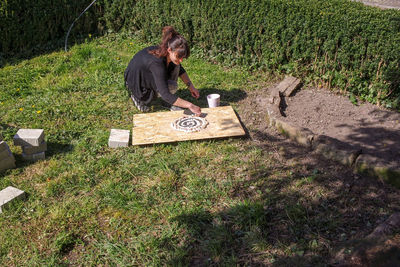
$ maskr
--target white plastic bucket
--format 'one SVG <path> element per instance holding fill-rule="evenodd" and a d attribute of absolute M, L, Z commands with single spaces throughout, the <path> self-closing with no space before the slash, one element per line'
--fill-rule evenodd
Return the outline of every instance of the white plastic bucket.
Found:
<path fill-rule="evenodd" d="M 211 95 L 207 95 L 208 106 L 211 108 L 216 107 L 218 107 L 220 104 L 220 95 L 218 94 L 209 94 Z"/>

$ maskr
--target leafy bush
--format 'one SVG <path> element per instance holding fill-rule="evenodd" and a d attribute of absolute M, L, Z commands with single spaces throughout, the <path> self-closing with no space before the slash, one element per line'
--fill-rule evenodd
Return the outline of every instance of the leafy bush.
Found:
<path fill-rule="evenodd" d="M 111 31 L 126 31 L 136 33 L 146 41 L 159 42 L 161 28 L 166 25 L 173 25 L 197 48 L 205 55 L 216 61 L 231 64 L 241 65 L 250 70 L 262 70 L 282 74 L 290 74 L 303 77 L 305 81 L 332 88 L 338 88 L 343 93 L 348 93 L 364 100 L 394 108 L 400 107 L 400 18 L 400 12 L 396 10 L 381 10 L 348 0 L 261 0 L 257 1 L 239 0 L 99 0 L 78 22 L 73 32 L 86 33 L 105 26 Z M 4 55 L 42 45 L 49 41 L 65 36 L 69 25 L 91 1 L 62 1 L 55 6 L 48 1 L 2 0 L 0 8 L 1 50 Z"/>
<path fill-rule="evenodd" d="M 28 51 L 39 48 L 45 45 L 49 42 L 65 37 L 69 27 L 75 19 L 91 2 L 82 0 L 74 1 L 61 0 L 59 1 L 39 0 L 35 1 L 21 0 L 1 0 L 0 5 L 0 29 L 1 35 L 0 46 L 0 50 L 3 55 L 7 57 L 14 54 Z M 101 15 L 102 8 L 101 5 L 96 3 L 77 21 L 71 33 L 72 37 L 76 33 L 86 33 L 98 31 L 98 19 Z"/>
<path fill-rule="evenodd" d="M 126 0 L 113 1 L 104 0 L 105 5 L 104 16 L 107 26 L 116 31 L 123 29 L 138 33 L 145 41 L 158 41 L 162 27 L 169 24 L 175 26 L 192 44 L 202 49 L 205 54 L 220 62 L 242 65 L 251 70 L 266 70 L 272 72 L 302 76 L 307 80 L 331 88 L 339 88 L 343 92 L 348 92 L 372 103 L 394 105 L 400 101 L 400 75 L 399 71 L 400 59 L 400 12 L 396 10 L 381 10 L 347 0 L 298 0 L 294 1 L 284 0 L 262 0 L 258 1 L 216 0 L 201 1 L 193 0 L 144 0 L 140 1 Z"/>

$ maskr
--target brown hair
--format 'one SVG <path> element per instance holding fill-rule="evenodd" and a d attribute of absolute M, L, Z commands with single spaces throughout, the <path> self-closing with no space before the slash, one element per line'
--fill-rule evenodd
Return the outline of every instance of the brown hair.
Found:
<path fill-rule="evenodd" d="M 187 42 L 185 38 L 180 35 L 172 26 L 165 26 L 162 31 L 162 39 L 161 43 L 158 47 L 158 48 L 150 51 L 149 54 L 150 53 L 158 57 L 164 57 L 168 55 L 167 49 L 170 48 L 173 52 L 177 52 L 177 56 L 181 58 L 188 58 L 190 54 L 190 49 Z"/>

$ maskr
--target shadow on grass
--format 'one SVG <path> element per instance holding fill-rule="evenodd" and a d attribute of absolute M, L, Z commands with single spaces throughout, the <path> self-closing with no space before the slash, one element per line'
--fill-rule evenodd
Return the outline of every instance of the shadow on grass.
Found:
<path fill-rule="evenodd" d="M 52 142 L 47 142 L 47 149 L 45 152 L 45 159 L 49 159 L 57 155 L 67 153 L 73 150 L 73 145 L 69 144 L 65 144 Z M 28 161 L 23 159 L 21 154 L 14 154 L 16 161 L 17 168 L 20 167 L 26 167 L 36 162 L 34 161 Z"/>
<path fill-rule="evenodd" d="M 0 69 L 7 65 L 16 65 L 23 61 L 33 59 L 33 58 L 48 54 L 59 51 L 65 51 L 65 35 L 56 40 L 50 41 L 44 44 L 39 45 L 32 47 L 20 52 L 11 54 L 3 55 L 0 54 Z M 80 35 L 75 37 L 68 39 L 68 43 L 67 50 L 68 51 L 75 45 L 83 44 L 87 39 L 87 35 Z M 93 38 L 97 36 L 96 34 L 92 34 Z"/>
<path fill-rule="evenodd" d="M 58 143 L 54 142 L 48 142 L 48 149 L 46 152 L 46 156 L 51 157 L 60 154 L 64 154 L 72 151 L 73 149 L 73 145 L 69 144 Z"/>
<path fill-rule="evenodd" d="M 185 212 L 171 219 L 184 229 L 187 234 L 179 249 L 186 252 L 170 259 L 170 264 L 186 264 L 192 266 L 217 266 L 221 265 L 232 266 L 238 265 L 253 266 L 316 266 L 336 265 L 338 251 L 344 249 L 347 254 L 344 263 L 348 263 L 355 250 L 351 244 L 351 240 L 363 240 L 378 225 L 395 211 L 396 207 L 387 203 L 396 203 L 400 193 L 393 188 L 373 179 L 354 175 L 349 168 L 324 159 L 299 145 L 284 139 L 274 138 L 266 133 L 255 133 L 260 139 L 272 138 L 274 142 L 261 142 L 257 145 L 263 153 L 271 155 L 276 161 L 262 164 L 257 161 L 252 165 L 247 165 L 250 170 L 247 179 L 234 182 L 230 195 L 230 199 L 238 200 L 237 204 L 215 211 L 200 208 Z M 373 263 L 382 266 L 397 266 L 400 260 L 396 255 L 398 248 L 392 246 L 384 247 L 381 241 L 373 243 L 368 247 L 373 253 L 361 253 L 360 262 L 366 266 Z M 174 251 L 170 255 L 178 255 Z M 251 144 L 248 149 L 254 148 Z"/>
<path fill-rule="evenodd" d="M 67 153 L 73 150 L 73 145 L 67 143 L 55 142 L 47 142 L 47 150 L 45 151 L 46 159 L 61 154 Z M 4 139 L 12 140 L 14 135 L 18 130 L 18 128 L 7 124 L 1 123 L 0 124 L 0 134 L 2 134 Z M 21 154 L 15 154 L 16 153 L 13 154 L 16 160 L 16 163 L 17 167 L 24 167 L 28 166 L 34 162 L 32 161 L 27 161 L 23 159 Z"/>
<path fill-rule="evenodd" d="M 220 106 L 227 106 L 231 104 L 231 103 L 235 103 L 243 99 L 247 96 L 246 92 L 242 89 L 236 88 L 229 90 L 225 90 L 214 88 L 199 88 L 200 95 L 199 99 L 193 98 L 189 90 L 178 90 L 176 94 L 179 97 L 203 108 L 208 108 L 208 104 L 206 98 L 208 94 L 220 94 Z M 165 111 L 169 111 L 169 105 L 164 102 L 160 97 L 156 97 L 151 104 L 153 108 L 152 112 Z"/>

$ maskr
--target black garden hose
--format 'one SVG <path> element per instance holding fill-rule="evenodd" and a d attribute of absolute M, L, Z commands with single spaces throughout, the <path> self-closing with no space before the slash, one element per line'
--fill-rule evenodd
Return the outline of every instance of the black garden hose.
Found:
<path fill-rule="evenodd" d="M 91 7 L 97 0 L 94 0 L 79 16 L 75 19 L 69 28 L 69 29 L 66 36 L 65 43 L 65 52 L 67 52 L 67 45 L 68 37 L 73 26 L 76 21 Z"/>

